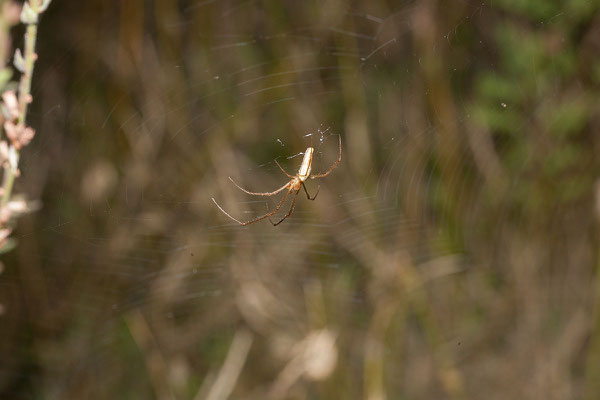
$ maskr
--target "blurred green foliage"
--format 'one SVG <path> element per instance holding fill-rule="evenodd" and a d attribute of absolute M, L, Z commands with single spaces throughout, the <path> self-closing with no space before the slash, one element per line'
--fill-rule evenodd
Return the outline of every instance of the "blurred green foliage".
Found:
<path fill-rule="evenodd" d="M 503 164 L 515 182 L 511 187 L 515 204 L 528 209 L 549 211 L 556 206 L 555 201 L 575 203 L 590 195 L 597 172 L 592 165 L 593 159 L 585 133 L 595 117 L 593 105 L 598 101 L 598 87 L 584 86 L 588 78 L 584 75 L 586 55 L 585 38 L 580 34 L 599 5 L 591 2 L 500 1 L 494 5 L 511 14 L 518 14 L 524 18 L 504 18 L 494 29 L 498 55 L 493 71 L 482 71 L 475 79 L 476 98 L 472 106 L 472 114 L 476 122 L 491 129 Z"/>

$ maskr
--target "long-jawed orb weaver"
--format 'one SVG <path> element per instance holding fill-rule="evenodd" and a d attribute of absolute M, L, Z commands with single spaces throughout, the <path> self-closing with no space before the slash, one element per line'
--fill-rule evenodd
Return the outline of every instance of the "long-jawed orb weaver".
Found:
<path fill-rule="evenodd" d="M 236 187 L 248 194 L 258 196 L 272 196 L 286 189 L 288 190 L 274 210 L 262 216 L 246 222 L 242 222 L 232 216 L 228 213 L 218 204 L 214 198 L 211 199 L 219 209 L 227 216 L 244 227 L 245 226 L 262 220 L 268 218 L 273 226 L 277 226 L 292 214 L 294 209 L 297 197 L 301 188 L 305 190 L 308 200 L 315 200 L 318 194 L 320 187 L 318 187 L 317 191 L 313 197 L 310 196 L 304 182 L 309 178 L 313 179 L 326 177 L 336 168 L 341 161 L 342 150 L 341 143 L 341 136 L 339 136 L 339 156 L 337 160 L 326 172 L 312 175 L 311 174 L 312 163 L 314 151 L 314 147 L 308 147 L 305 152 L 303 160 L 297 174 L 293 176 L 287 173 L 275 159 L 275 163 L 284 174 L 291 180 L 280 188 L 272 192 L 251 192 L 241 187 L 230 177 L 229 178 Z M 284 203 L 287 198 L 292 192 L 295 192 L 290 208 L 287 214 L 275 223 L 269 218 L 277 213 Z"/>

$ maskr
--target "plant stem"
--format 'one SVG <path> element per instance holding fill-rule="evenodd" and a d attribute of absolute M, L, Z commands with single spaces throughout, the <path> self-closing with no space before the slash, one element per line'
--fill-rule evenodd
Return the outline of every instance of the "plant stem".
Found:
<path fill-rule="evenodd" d="M 31 98 L 30 93 L 32 76 L 35 62 L 37 57 L 35 52 L 35 48 L 37 32 L 37 23 L 28 24 L 25 36 L 24 56 L 25 62 L 25 71 L 22 73 L 19 85 L 19 111 L 18 124 L 24 124 L 26 120 L 27 108 Z M 11 162 L 5 169 L 3 187 L 4 190 L 0 206 L 6 205 L 10 199 L 14 182 L 17 172 L 17 168 L 19 156 L 19 151 L 11 145 L 11 151 L 14 151 L 16 163 L 13 166 Z"/>
<path fill-rule="evenodd" d="M 3 184 L 3 189 L 4 191 L 0 205 L 5 206 L 10 198 L 15 178 L 16 174 L 12 167 L 10 165 L 4 168 L 5 177 Z"/>

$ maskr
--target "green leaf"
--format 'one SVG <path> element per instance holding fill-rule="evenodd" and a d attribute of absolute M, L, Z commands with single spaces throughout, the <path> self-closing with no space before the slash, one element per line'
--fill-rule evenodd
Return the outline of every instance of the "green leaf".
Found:
<path fill-rule="evenodd" d="M 583 101 L 575 101 L 569 100 L 555 108 L 552 112 L 548 114 L 548 130 L 557 137 L 564 138 L 581 133 L 584 129 L 589 119 L 589 106 Z"/>
<path fill-rule="evenodd" d="M 494 72 L 483 72 L 476 82 L 476 89 L 481 95 L 498 103 L 502 102 L 511 103 L 520 101 L 522 97 L 522 89 L 517 82 Z"/>
<path fill-rule="evenodd" d="M 42 0 L 42 2 L 38 8 L 38 13 L 41 13 L 45 11 L 48 7 L 52 0 Z"/>
<path fill-rule="evenodd" d="M 38 13 L 34 10 L 32 8 L 29 3 L 29 1 L 28 1 L 23 4 L 23 6 L 20 17 L 22 23 L 28 25 L 33 24 L 37 24 L 38 20 Z"/>
<path fill-rule="evenodd" d="M 1 90 L 2 92 L 6 85 L 10 80 L 12 76 L 13 72 L 11 68 L 5 68 L 0 70 L 0 92 Z"/>
<path fill-rule="evenodd" d="M 22 73 L 24 73 L 26 68 L 26 65 L 25 60 L 20 49 L 17 48 L 14 54 L 13 61 L 14 66 Z"/>
<path fill-rule="evenodd" d="M 8 238 L 0 248 L 0 254 L 4 254 L 9 252 L 15 248 L 17 244 L 17 240 L 12 238 Z"/>

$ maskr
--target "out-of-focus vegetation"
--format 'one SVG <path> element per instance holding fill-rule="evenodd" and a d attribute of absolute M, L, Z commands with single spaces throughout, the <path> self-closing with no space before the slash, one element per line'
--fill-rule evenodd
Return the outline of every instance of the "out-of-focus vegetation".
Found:
<path fill-rule="evenodd" d="M 16 248 L 3 258 L 4 270 L 0 278 L 0 398 L 313 399 L 317 398 L 416 399 L 600 399 L 600 333 L 598 255 L 599 173 L 600 5 L 597 1 L 478 1 L 359 2 L 91 1 L 53 3 L 40 23 L 30 122 L 39 133 L 22 156 L 18 191 L 42 200 L 43 209 L 18 221 Z M 321 184 L 318 200 L 309 203 L 301 192 L 293 216 L 276 228 L 265 222 L 241 228 L 217 210 L 210 197 L 244 221 L 277 205 L 277 199 L 252 198 L 233 187 L 228 176 L 252 191 L 273 190 L 287 181 L 273 161 L 277 158 L 289 172 L 297 169 L 301 158 L 291 158 L 313 143 L 316 149 L 314 171 L 330 166 L 337 156 L 337 133 L 343 137 L 343 162 L 327 179 L 308 182 L 312 192 Z"/>

